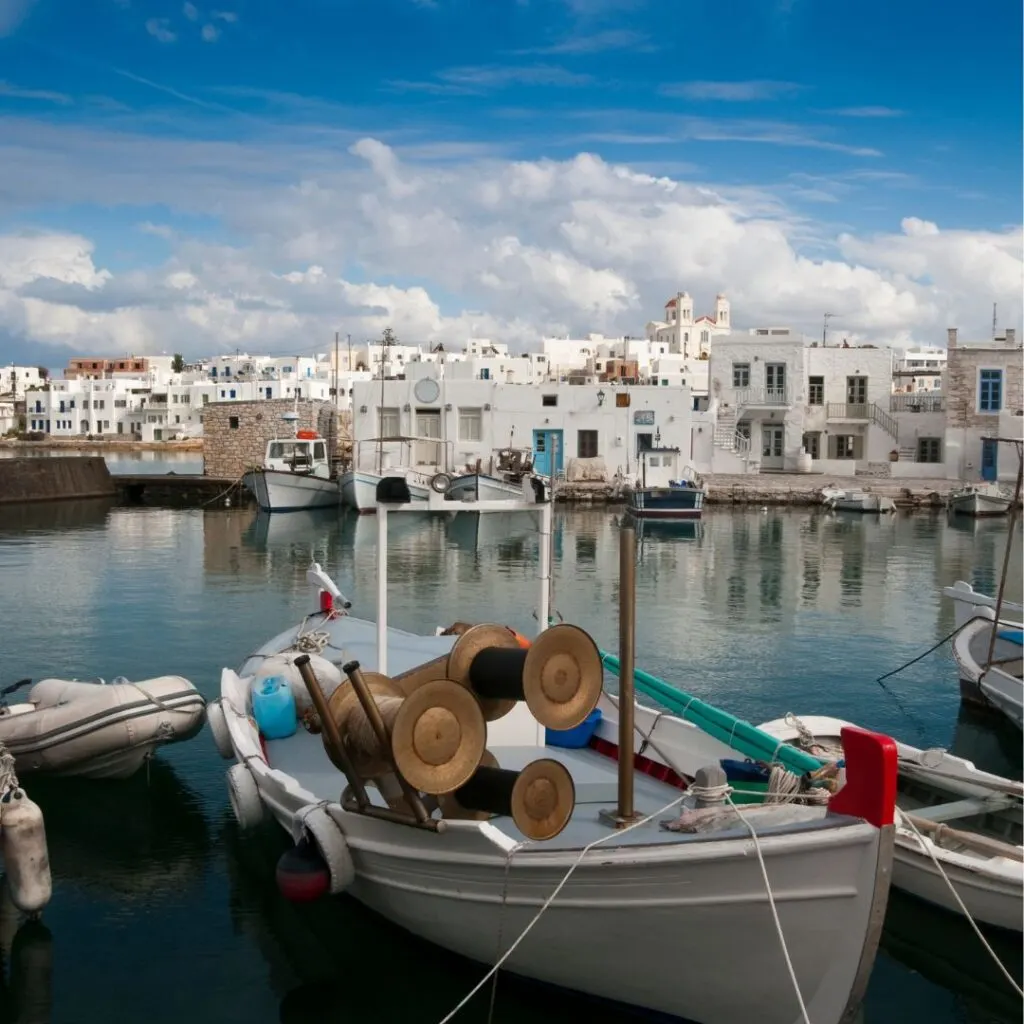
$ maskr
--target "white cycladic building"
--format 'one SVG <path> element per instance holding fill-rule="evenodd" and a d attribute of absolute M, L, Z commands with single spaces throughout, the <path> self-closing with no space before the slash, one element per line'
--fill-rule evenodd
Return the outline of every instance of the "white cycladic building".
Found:
<path fill-rule="evenodd" d="M 711 352 L 711 407 L 716 419 L 712 468 L 713 472 L 800 471 L 803 453 L 811 457 L 811 471 L 836 476 L 850 476 L 886 464 L 886 475 L 906 477 L 944 477 L 942 442 L 945 419 L 941 399 L 892 394 L 893 350 L 868 346 L 825 347 L 785 328 L 764 328 L 717 337 Z"/>
<path fill-rule="evenodd" d="M 943 377 L 947 364 L 947 348 L 935 346 L 923 346 L 898 352 L 894 355 L 893 391 L 900 393 L 942 392 L 943 387 Z"/>
<path fill-rule="evenodd" d="M 447 376 L 385 381 L 376 381 L 355 383 L 353 390 L 353 433 L 356 443 L 355 455 L 360 468 L 373 469 L 378 455 L 377 437 L 416 437 L 420 441 L 384 445 L 391 466 L 410 461 L 427 472 L 439 470 L 461 472 L 480 463 L 484 471 L 494 471 L 496 451 L 505 448 L 531 451 L 539 473 L 565 472 L 567 479 L 611 480 L 617 475 L 636 476 L 638 449 L 656 446 L 680 448 L 680 466 L 690 462 L 696 418 L 710 437 L 710 420 L 692 412 L 692 398 L 688 389 L 647 386 L 575 385 L 554 381 L 538 386 L 510 385 L 488 380 L 451 378 Z"/>
<path fill-rule="evenodd" d="M 12 364 L 0 369 L 0 395 L 13 397 L 14 402 L 23 400 L 28 389 L 38 387 L 45 383 L 46 377 L 40 373 L 40 367 L 18 366 Z"/>

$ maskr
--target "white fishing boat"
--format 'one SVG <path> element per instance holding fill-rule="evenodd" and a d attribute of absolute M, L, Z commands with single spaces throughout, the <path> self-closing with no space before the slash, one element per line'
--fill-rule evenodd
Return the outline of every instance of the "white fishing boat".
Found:
<path fill-rule="evenodd" d="M 1024 680 L 1022 670 L 1022 655 L 1024 651 L 1021 625 L 1000 620 L 998 625 L 990 608 L 978 608 L 977 617 L 961 629 L 953 639 L 953 654 L 959 670 L 962 695 L 968 699 L 979 695 L 989 704 L 1001 712 L 1019 729 L 1024 729 Z"/>
<path fill-rule="evenodd" d="M 112 682 L 43 679 L 30 688 L 23 703 L 0 705 L 0 740 L 14 757 L 18 774 L 42 773 L 99 778 L 126 778 L 138 770 L 161 746 L 191 738 L 203 727 L 206 702 L 191 682 L 179 676 L 164 676 L 133 683 L 120 677 Z M 26 680 L 5 689 L 4 698 L 31 680 Z"/>
<path fill-rule="evenodd" d="M 474 472 L 454 477 L 445 493 L 448 500 L 455 501 L 483 501 L 518 500 L 522 495 L 522 484 L 482 473 Z"/>
<path fill-rule="evenodd" d="M 849 727 L 843 733 L 846 781 L 831 798 L 824 788 L 806 792 L 807 802 L 736 808 L 718 762 L 733 749 L 693 724 L 634 704 L 631 672 L 620 682 L 621 699 L 602 694 L 602 655 L 585 631 L 563 624 L 544 629 L 532 644 L 504 626 L 457 624 L 426 637 L 387 624 L 387 524 L 392 506 L 381 505 L 378 523 L 378 622 L 361 621 L 339 611 L 340 590 L 319 571 L 320 609 L 253 652 L 236 670 L 223 669 L 220 700 L 210 706 L 211 729 L 221 755 L 234 761 L 227 778 L 233 809 L 243 827 L 274 818 L 297 842 L 278 863 L 278 885 L 293 900 L 344 890 L 402 928 L 469 959 L 494 961 L 500 969 L 618 1003 L 706 1024 L 754 1020 L 768 1024 L 837 1024 L 854 1016 L 877 951 L 891 873 L 896 753 L 892 740 Z M 621 662 L 633 664 L 635 539 L 630 529 L 624 532 Z M 541 505 L 539 622 L 549 622 L 551 503 Z M 271 727 L 265 696 L 272 691 L 294 700 L 289 723 L 275 716 Z M 742 984 L 732 972 L 738 935 L 744 943 Z M 626 744 L 640 755 L 620 766 L 616 755 Z M 813 759 L 764 735 L 774 749 Z"/>
<path fill-rule="evenodd" d="M 997 483 L 966 484 L 950 492 L 946 505 L 953 514 L 976 517 L 999 516 L 1008 514 L 1013 500 Z"/>
<path fill-rule="evenodd" d="M 858 488 L 851 489 L 829 488 L 823 488 L 821 493 L 824 506 L 830 510 L 865 513 L 892 513 L 896 511 L 896 506 L 893 499 Z"/>
<path fill-rule="evenodd" d="M 356 442 L 354 446 L 352 468 L 340 475 L 338 483 L 342 504 L 352 508 L 361 514 L 372 514 L 377 510 L 377 486 L 384 480 L 403 480 L 408 490 L 410 502 L 421 507 L 418 511 L 427 511 L 428 498 L 431 492 L 442 495 L 452 486 L 452 476 L 442 468 L 451 461 L 440 454 L 442 449 L 447 453 L 451 447 L 451 442 L 443 442 L 435 438 L 402 435 L 371 438 Z"/>
<path fill-rule="evenodd" d="M 1024 847 L 1022 843 L 1024 784 L 981 771 L 971 762 L 940 749 L 922 750 L 897 741 L 899 766 L 893 886 L 955 913 L 962 911 L 938 867 L 943 870 L 973 920 L 1020 933 L 1024 919 Z M 840 737 L 848 722 L 824 716 L 789 716 L 760 725 L 761 729 L 783 741 L 797 745 L 828 761 L 842 756 Z"/>
<path fill-rule="evenodd" d="M 293 438 L 274 438 L 268 443 L 263 464 L 250 470 L 242 478 L 243 485 L 253 494 L 260 509 L 267 512 L 284 512 L 301 511 L 338 505 L 340 501 L 338 482 L 333 476 L 327 440 L 311 430 L 298 430 Z"/>
<path fill-rule="evenodd" d="M 981 615 L 989 618 L 981 609 L 989 609 L 994 617 L 997 599 L 974 590 L 973 586 L 965 581 L 957 580 L 952 586 L 943 588 L 942 595 L 954 601 L 954 623 L 957 629 L 961 628 L 971 619 Z M 1021 603 L 1004 600 L 1000 613 L 1001 619 L 1009 626 L 1024 624 L 1024 607 Z"/>

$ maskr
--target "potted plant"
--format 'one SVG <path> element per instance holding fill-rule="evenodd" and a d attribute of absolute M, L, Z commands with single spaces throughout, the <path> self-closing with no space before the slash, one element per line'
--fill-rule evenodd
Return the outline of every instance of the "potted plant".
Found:
<path fill-rule="evenodd" d="M 898 461 L 899 457 L 899 453 L 898 449 L 892 449 L 889 454 L 889 461 L 894 462 Z"/>

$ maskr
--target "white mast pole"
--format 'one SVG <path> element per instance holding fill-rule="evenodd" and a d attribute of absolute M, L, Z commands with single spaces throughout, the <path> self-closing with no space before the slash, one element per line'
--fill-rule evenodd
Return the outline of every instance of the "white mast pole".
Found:
<path fill-rule="evenodd" d="M 377 672 L 387 675 L 387 591 L 388 525 L 388 510 L 386 505 L 378 504 L 376 512 L 377 518 L 377 583 L 378 587 L 377 600 Z"/>
<path fill-rule="evenodd" d="M 548 627 L 550 616 L 551 558 L 551 545 L 554 495 L 550 493 L 547 501 L 540 504 L 540 529 L 539 544 L 540 548 L 538 622 L 538 633 L 543 633 Z"/>

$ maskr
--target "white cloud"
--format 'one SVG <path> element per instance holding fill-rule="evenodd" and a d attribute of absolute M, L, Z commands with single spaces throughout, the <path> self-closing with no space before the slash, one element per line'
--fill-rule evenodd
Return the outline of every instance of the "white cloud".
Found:
<path fill-rule="evenodd" d="M 852 106 L 832 110 L 828 112 L 841 116 L 859 118 L 889 118 L 900 117 L 904 115 L 904 111 L 886 106 Z"/>
<path fill-rule="evenodd" d="M 208 42 L 214 42 L 220 37 L 220 30 L 212 24 L 206 24 L 202 27 L 201 34 L 203 41 Z"/>
<path fill-rule="evenodd" d="M 183 6 L 183 13 L 186 18 L 191 21 L 195 21 L 198 19 L 199 13 L 198 9 L 196 5 L 186 0 Z"/>
<path fill-rule="evenodd" d="M 139 226 L 169 252 L 161 265 L 112 273 L 84 236 L 54 233 L 0 237 L 0 333 L 95 350 L 175 350 L 193 354 L 243 346 L 255 351 L 310 349 L 340 329 L 362 340 L 391 325 L 403 341 L 459 344 L 474 331 L 521 346 L 544 332 L 639 332 L 677 289 L 685 287 L 705 306 L 719 289 L 731 295 L 737 325 L 784 323 L 815 333 L 825 308 L 843 314 L 843 331 L 860 340 L 942 342 L 947 325 L 984 337 L 990 302 L 998 300 L 1003 322 L 1016 323 L 1021 316 L 1022 232 L 949 230 L 909 215 L 894 232 L 837 235 L 787 209 L 776 194 L 752 188 L 724 189 L 645 174 L 585 153 L 566 161 L 469 158 L 441 164 L 409 159 L 377 138 L 360 139 L 345 153 L 284 143 L 202 143 L 63 132 L 27 166 L 24 151 L 0 146 L 0 162 L 11 168 L 9 188 L 25 202 L 164 204 L 178 211 L 218 218 L 237 241 L 232 247 L 198 239 L 176 224 Z M 885 189 L 886 181 L 849 178 L 849 189 Z M 897 193 L 912 204 L 913 189 Z"/>
<path fill-rule="evenodd" d="M 177 35 L 169 27 L 169 19 L 165 18 L 149 18 L 146 23 L 145 26 L 148 33 L 162 43 L 169 43 L 173 42 L 177 39 Z"/>
<path fill-rule="evenodd" d="M 574 35 L 560 42 L 546 46 L 523 49 L 514 52 L 521 54 L 554 55 L 562 54 L 571 55 L 591 54 L 616 50 L 634 50 L 642 52 L 650 52 L 655 48 L 646 34 L 631 29 L 611 29 L 600 32 Z"/>
<path fill-rule="evenodd" d="M 47 90 L 41 90 L 19 87 L 0 79 L 0 97 L 34 100 L 62 105 L 68 105 L 72 103 L 71 97 L 63 93 Z"/>
<path fill-rule="evenodd" d="M 684 98 L 697 101 L 747 102 L 755 101 L 772 100 L 794 95 L 801 91 L 804 87 L 796 83 L 785 81 L 758 80 L 746 81 L 691 81 L 676 83 L 667 83 L 661 86 L 659 90 L 663 95 Z"/>
<path fill-rule="evenodd" d="M 420 91 L 438 94 L 472 94 L 509 87 L 515 85 L 557 87 L 570 87 L 587 85 L 593 81 L 592 76 L 567 70 L 558 66 L 540 64 L 531 66 L 497 65 L 456 67 L 438 73 L 435 80 L 412 81 L 408 80 L 393 80 L 390 84 L 396 91 Z"/>
<path fill-rule="evenodd" d="M 235 23 L 238 21 L 238 17 L 237 13 L 228 11 L 220 11 L 216 10 L 211 13 L 211 17 L 217 20 L 221 20 L 227 23 Z"/>

